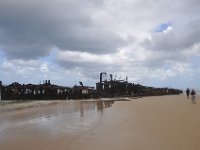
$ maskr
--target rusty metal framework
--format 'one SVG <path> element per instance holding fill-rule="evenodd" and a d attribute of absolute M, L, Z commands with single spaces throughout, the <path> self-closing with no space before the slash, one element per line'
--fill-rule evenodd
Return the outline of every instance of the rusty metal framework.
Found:
<path fill-rule="evenodd" d="M 178 89 L 168 88 L 158 88 L 143 86 L 139 84 L 130 83 L 128 82 L 128 78 L 127 76 L 124 80 L 120 80 L 121 76 L 118 80 L 114 78 L 112 74 L 109 75 L 109 80 L 107 77 L 107 73 L 105 72 L 101 72 L 100 74 L 100 78 L 99 82 L 96 83 L 96 90 L 94 87 L 84 86 L 82 82 L 79 82 L 80 85 L 76 85 L 72 87 L 67 87 L 51 84 L 50 80 L 45 80 L 43 84 L 20 84 L 16 82 L 13 83 L 7 86 L 3 86 L 1 80 L 0 83 L 0 100 L 41 100 L 64 99 L 78 99 L 89 98 L 108 97 L 131 96 L 142 96 L 163 95 L 180 94 L 183 92 L 182 91 Z"/>

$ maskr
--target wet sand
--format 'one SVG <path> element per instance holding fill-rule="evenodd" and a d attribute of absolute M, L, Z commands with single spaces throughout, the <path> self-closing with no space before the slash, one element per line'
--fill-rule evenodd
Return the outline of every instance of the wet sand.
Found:
<path fill-rule="evenodd" d="M 47 103 L 43 102 L 39 105 L 31 104 L 31 103 L 23 105 L 20 107 L 16 104 L 13 106 L 0 106 L 1 110 L 0 115 L 0 150 L 14 150 L 18 149 L 23 150 L 57 150 L 108 150 L 112 149 L 119 150 L 175 150 L 200 150 L 200 104 L 199 97 L 197 97 L 197 104 L 191 104 L 191 99 L 186 99 L 186 95 L 176 95 L 174 96 L 166 96 L 148 97 L 136 99 L 129 101 L 97 100 L 99 101 L 55 101 Z"/>

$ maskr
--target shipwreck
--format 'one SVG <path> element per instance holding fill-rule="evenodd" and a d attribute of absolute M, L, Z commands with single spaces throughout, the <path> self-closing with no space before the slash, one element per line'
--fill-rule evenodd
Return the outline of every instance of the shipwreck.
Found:
<path fill-rule="evenodd" d="M 51 80 L 47 80 L 43 81 L 43 84 L 21 84 L 17 82 L 13 82 L 12 84 L 8 85 L 3 85 L 1 81 L 0 82 L 0 100 L 53 100 L 80 99 L 97 98 L 104 97 L 114 97 L 137 96 L 149 96 L 164 95 L 181 94 L 182 90 L 170 88 L 158 88 L 143 86 L 139 84 L 129 83 L 128 80 L 128 76 L 124 79 L 118 79 L 114 78 L 112 74 L 108 76 L 106 72 L 101 72 L 100 74 L 100 78 L 99 82 L 96 83 L 96 88 L 94 87 L 86 86 L 81 82 L 79 82 L 79 85 L 76 85 L 72 87 L 62 86 L 51 84 Z"/>

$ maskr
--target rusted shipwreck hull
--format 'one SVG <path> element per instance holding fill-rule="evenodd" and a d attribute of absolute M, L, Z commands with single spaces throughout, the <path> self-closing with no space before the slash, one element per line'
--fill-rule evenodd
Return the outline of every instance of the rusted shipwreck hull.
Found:
<path fill-rule="evenodd" d="M 108 97 L 139 96 L 145 96 L 162 95 L 181 94 L 182 90 L 175 89 L 171 88 L 158 88 L 143 86 L 139 84 L 129 83 L 127 78 L 124 80 L 119 80 L 113 79 L 112 75 L 110 75 L 110 79 L 104 79 L 103 81 L 103 75 L 106 75 L 106 73 L 100 73 L 100 82 L 96 83 L 96 88 L 87 86 L 83 86 L 82 82 L 81 81 L 79 86 L 76 85 L 72 87 L 67 87 L 55 85 L 50 83 L 50 80 L 46 80 L 43 84 L 20 84 L 16 82 L 13 83 L 7 86 L 3 86 L 1 81 L 0 84 L 0 100 L 35 100 L 50 100 L 55 99 L 53 100 L 60 99 L 80 99 L 89 98 Z"/>

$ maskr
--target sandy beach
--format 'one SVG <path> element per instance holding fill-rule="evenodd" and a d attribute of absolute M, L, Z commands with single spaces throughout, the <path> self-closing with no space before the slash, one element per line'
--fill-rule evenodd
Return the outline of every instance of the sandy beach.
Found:
<path fill-rule="evenodd" d="M 0 122 L 0 150 L 28 150 L 84 150 L 108 150 L 112 149 L 119 150 L 186 150 L 200 150 L 200 101 L 198 96 L 197 98 L 197 104 L 191 104 L 191 99 L 187 99 L 185 95 L 175 95 L 173 96 L 156 96 L 133 99 L 129 98 L 130 101 L 96 100 L 98 101 L 58 101 L 50 102 L 40 105 L 36 105 L 25 107 L 14 109 L 10 105 L 7 112 L 4 105 L 1 105 Z"/>

